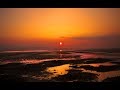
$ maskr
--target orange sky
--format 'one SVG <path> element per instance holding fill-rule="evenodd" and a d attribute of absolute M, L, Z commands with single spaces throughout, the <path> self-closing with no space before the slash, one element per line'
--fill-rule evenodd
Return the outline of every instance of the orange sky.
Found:
<path fill-rule="evenodd" d="M 114 8 L 1 8 L 0 11 L 0 32 L 1 48 L 6 48 L 8 44 L 12 47 L 17 48 L 23 48 L 27 47 L 32 48 L 37 47 L 37 49 L 40 49 L 45 46 L 48 47 L 53 48 L 57 47 L 56 43 L 60 42 L 62 36 L 64 40 L 63 40 L 65 47 L 69 48 L 73 48 L 77 46 L 77 48 L 81 47 L 86 48 L 90 48 L 95 47 L 95 45 L 91 44 L 92 43 L 96 44 L 96 49 L 101 47 L 101 46 L 106 48 L 107 46 L 106 42 L 112 45 L 109 47 L 118 47 L 119 41 L 117 41 L 115 37 L 114 41 L 109 40 L 108 41 L 109 37 L 114 39 L 114 36 L 120 36 L 120 22 L 119 18 L 120 14 L 120 9 Z M 98 37 L 107 37 L 108 39 L 106 40 L 99 39 Z M 97 45 L 99 40 L 101 42 L 100 44 L 102 45 Z M 113 41 L 114 43 L 116 45 L 113 45 Z M 95 40 L 93 39 L 98 38 Z M 49 41 L 49 46 L 48 44 Z"/>

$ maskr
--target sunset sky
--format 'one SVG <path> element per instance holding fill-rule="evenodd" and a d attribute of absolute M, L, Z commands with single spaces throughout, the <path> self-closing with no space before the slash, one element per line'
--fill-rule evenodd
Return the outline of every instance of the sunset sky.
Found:
<path fill-rule="evenodd" d="M 120 48 L 120 8 L 0 8 L 0 50 L 14 50 L 43 49 L 55 49 L 59 48 L 59 42 L 63 43 L 62 47 L 64 48 L 71 49 L 80 49 L 101 48 Z"/>

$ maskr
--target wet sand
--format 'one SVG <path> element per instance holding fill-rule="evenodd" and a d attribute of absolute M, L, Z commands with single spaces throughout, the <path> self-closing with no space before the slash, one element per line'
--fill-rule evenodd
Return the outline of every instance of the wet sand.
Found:
<path fill-rule="evenodd" d="M 107 52 L 101 53 L 91 52 L 65 51 L 44 51 L 42 52 L 1 52 L 0 55 L 0 80 L 14 81 L 23 82 L 100 82 L 109 81 L 107 82 L 114 81 L 118 81 L 120 74 L 120 62 L 119 64 L 120 58 L 119 53 L 113 53 L 105 54 L 109 52 Z M 114 79 L 112 78 L 118 78 L 116 79 L 112 80 Z"/>

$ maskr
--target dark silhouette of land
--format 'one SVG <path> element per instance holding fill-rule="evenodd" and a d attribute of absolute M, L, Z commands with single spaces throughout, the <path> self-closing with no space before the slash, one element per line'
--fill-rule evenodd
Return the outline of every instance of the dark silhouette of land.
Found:
<path fill-rule="evenodd" d="M 3 81 L 7 81 L 26 82 L 98 82 L 99 78 L 99 72 L 104 73 L 104 72 L 119 71 L 120 69 L 120 64 L 119 59 L 117 62 L 116 60 L 118 59 L 112 58 L 106 58 L 102 57 L 94 58 L 95 57 L 89 58 L 81 58 L 82 55 L 79 55 L 79 53 L 85 53 L 89 54 L 91 52 L 81 51 L 83 52 L 75 51 L 60 51 L 62 52 L 56 51 L 52 51 L 54 52 L 20 52 L 4 53 L 0 53 L 0 80 Z M 109 73 L 108 76 L 108 77 L 102 80 L 103 82 L 120 81 L 120 80 L 119 76 L 117 76 L 109 77 Z M 54 68 L 54 72 L 48 72 L 47 69 L 52 69 L 50 68 Z M 107 66 L 103 64 L 106 63 L 109 62 L 110 65 Z M 96 65 L 100 64 L 100 65 L 96 67 L 91 65 L 92 64 Z M 96 53 L 92 51 L 91 54 L 97 55 Z M 111 53 L 112 52 L 107 52 L 103 51 L 106 53 Z M 62 56 L 60 59 L 60 54 L 62 54 Z M 102 53 L 100 54 L 105 55 L 106 55 L 106 54 Z M 93 73 L 94 70 L 97 73 Z M 64 74 L 63 75 L 61 74 L 60 73 L 60 72 Z M 39 62 L 39 61 L 43 61 L 44 62 Z M 30 63 L 26 63 L 29 62 L 30 60 Z M 108 56 L 110 54 L 107 54 Z M 114 50 L 113 52 L 115 52 Z M 118 51 L 117 52 L 118 54 Z M 77 54 L 74 54 L 75 53 Z M 48 61 L 45 61 L 46 60 Z M 88 70 L 90 71 L 87 71 Z M 52 78 L 49 78 L 50 77 Z"/>

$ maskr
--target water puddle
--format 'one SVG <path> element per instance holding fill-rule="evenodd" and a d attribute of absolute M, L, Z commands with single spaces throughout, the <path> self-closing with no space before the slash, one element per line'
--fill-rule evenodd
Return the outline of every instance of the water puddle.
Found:
<path fill-rule="evenodd" d="M 90 70 L 86 70 L 82 68 L 83 69 L 79 69 L 84 71 L 82 72 L 87 72 L 91 73 L 98 74 L 97 78 L 98 76 L 98 82 L 100 82 L 107 78 L 116 77 L 116 76 L 120 76 L 120 70 L 116 71 L 103 72 L 99 72 Z"/>
<path fill-rule="evenodd" d="M 50 78 L 59 76 L 60 75 L 64 75 L 68 73 L 68 70 L 72 69 L 68 66 L 70 66 L 70 64 L 65 64 L 63 65 L 52 67 L 47 68 L 47 70 L 46 71 L 50 73 L 51 73 L 53 74 L 49 76 Z"/>
<path fill-rule="evenodd" d="M 106 63 L 98 63 L 86 64 L 77 64 L 78 68 L 79 67 L 83 65 L 89 65 L 94 67 L 98 67 L 102 65 L 103 66 L 108 66 L 117 65 L 109 62 L 104 62 Z"/>
<path fill-rule="evenodd" d="M 5 64 L 13 63 L 17 63 L 30 64 L 37 64 L 47 61 L 52 61 L 57 60 L 55 61 L 62 60 L 75 60 L 75 58 L 60 58 L 62 59 L 58 58 L 53 58 L 55 59 L 49 59 L 35 60 L 30 60 L 32 59 L 28 60 L 30 59 L 26 60 L 18 60 L 20 61 L 14 60 L 5 60 L 1 62 L 0 61 L 0 65 Z"/>
<path fill-rule="evenodd" d="M 86 72 L 95 74 L 99 75 L 96 77 L 98 77 L 97 81 L 100 82 L 109 77 L 113 77 L 120 76 L 120 70 L 116 71 L 103 72 L 99 72 L 90 70 L 86 70 L 82 68 L 72 68 L 70 64 L 66 64 L 62 65 L 53 67 L 49 67 L 44 71 L 49 73 L 51 74 L 47 74 L 42 76 L 33 76 L 34 79 L 44 80 L 47 79 L 45 80 L 50 80 L 51 78 L 51 81 L 53 77 L 58 77 L 60 75 L 64 75 L 68 73 L 70 69 L 71 70 L 82 70 L 82 72 Z M 109 66 L 114 65 L 108 62 L 107 63 L 103 63 L 102 65 L 102 63 L 94 64 L 87 64 L 85 65 L 90 65 L 95 67 L 99 67 L 100 65 Z M 84 65 L 86 64 L 78 64 L 78 66 Z"/>
<path fill-rule="evenodd" d="M 70 64 L 66 64 L 62 65 L 53 67 L 49 67 L 44 71 L 42 72 L 48 72 L 45 74 L 36 76 L 32 76 L 32 78 L 40 80 L 49 80 L 53 78 L 54 77 L 56 77 L 60 75 L 64 75 L 68 73 L 68 69 L 69 70 L 72 68 L 68 66 L 70 66 Z"/>

